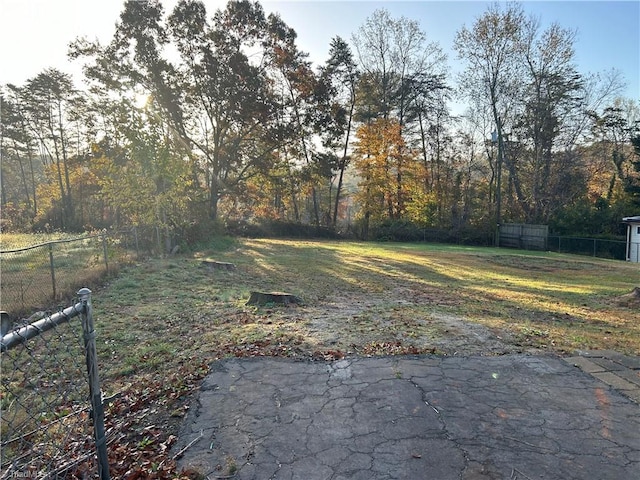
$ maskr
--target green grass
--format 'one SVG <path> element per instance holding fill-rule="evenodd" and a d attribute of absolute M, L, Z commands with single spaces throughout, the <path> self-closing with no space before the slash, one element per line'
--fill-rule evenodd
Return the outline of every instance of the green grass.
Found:
<path fill-rule="evenodd" d="M 347 354 L 466 353 L 464 342 L 447 349 L 447 342 L 457 342 L 466 335 L 460 324 L 476 326 L 508 344 L 508 351 L 572 354 L 576 349 L 612 349 L 628 354 L 640 355 L 640 325 L 637 305 L 623 305 L 618 299 L 640 284 L 640 270 L 637 264 L 559 254 L 443 245 L 275 240 L 226 240 L 212 243 L 199 252 L 149 260 L 138 265 L 126 267 L 104 287 L 92 290 L 101 377 L 105 396 L 126 392 L 108 407 L 107 419 L 123 423 L 131 404 L 140 406 L 132 425 L 161 425 L 166 436 L 177 432 L 185 399 L 212 360 L 229 356 L 253 356 L 268 355 L 331 359 Z M 252 291 L 285 291 L 303 299 L 304 304 L 297 307 L 245 305 Z M 204 259 L 235 263 L 236 271 L 212 270 L 201 264 Z M 131 450 L 139 443 L 150 446 L 142 435 L 126 445 Z M 441 319 L 456 319 L 452 325 Z"/>
<path fill-rule="evenodd" d="M 115 353 L 109 364 L 116 365 L 121 361 L 133 365 L 141 362 L 130 337 L 145 346 L 150 342 L 169 342 L 179 346 L 173 355 L 174 360 L 195 357 L 204 361 L 249 351 L 258 344 L 266 354 L 277 354 L 284 345 L 300 356 L 330 349 L 357 351 L 374 342 L 402 342 L 426 349 L 430 341 L 446 333 L 434 318 L 436 314 L 453 315 L 514 339 L 524 349 L 532 347 L 562 353 L 595 348 L 612 349 L 640 355 L 640 325 L 634 320 L 635 310 L 619 305 L 616 299 L 640 283 L 638 265 L 615 261 L 546 253 L 435 245 L 322 241 L 244 240 L 217 251 L 207 250 L 192 255 L 153 260 L 128 270 L 94 298 L 101 336 Z M 304 299 L 304 305 L 296 308 L 244 306 L 250 291 L 285 291 Z M 235 263 L 236 271 L 213 271 L 200 265 L 203 258 Z M 124 360 L 134 354 L 134 362 Z"/>
<path fill-rule="evenodd" d="M 59 232 L 51 233 L 7 233 L 3 232 L 0 236 L 0 250 L 9 250 L 23 248 L 48 242 L 59 240 L 69 239 L 78 237 L 80 235 L 73 233 L 63 233 Z"/>
<path fill-rule="evenodd" d="M 19 234 L 1 234 L 0 249 L 11 250 L 32 247 L 26 250 L 14 251 L 2 255 L 2 266 L 0 288 L 3 310 L 8 311 L 13 318 L 28 316 L 34 311 L 52 309 L 73 299 L 78 289 L 86 285 L 96 285 L 106 272 L 102 242 L 100 238 L 87 238 L 79 239 L 78 235 L 72 237 L 67 234 L 37 234 L 33 235 Z M 115 271 L 115 262 L 111 262 L 110 271 Z M 44 244 L 55 240 L 66 240 L 60 242 Z M 53 257 L 53 273 L 51 259 Z"/>

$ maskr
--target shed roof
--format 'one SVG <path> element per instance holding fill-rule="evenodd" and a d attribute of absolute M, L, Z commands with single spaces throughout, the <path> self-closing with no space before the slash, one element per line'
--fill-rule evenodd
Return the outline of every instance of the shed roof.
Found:
<path fill-rule="evenodd" d="M 623 217 L 622 221 L 626 223 L 640 223 L 640 216 L 632 216 L 628 217 Z"/>

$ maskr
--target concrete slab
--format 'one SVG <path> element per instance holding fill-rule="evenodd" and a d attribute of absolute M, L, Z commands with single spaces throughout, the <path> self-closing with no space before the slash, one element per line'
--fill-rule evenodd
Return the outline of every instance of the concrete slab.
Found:
<path fill-rule="evenodd" d="M 640 470 L 640 407 L 628 398 L 559 358 L 512 355 L 499 357 L 446 357 L 426 356 L 350 358 L 334 362 L 307 362 L 273 358 L 224 360 L 215 363 L 187 417 L 176 451 L 190 444 L 180 462 L 180 466 L 194 469 L 211 478 L 302 480 L 327 479 L 409 479 L 468 480 L 518 478 L 607 479 L 635 478 Z"/>
<path fill-rule="evenodd" d="M 640 371 L 640 357 L 636 357 L 626 356 L 622 355 L 614 359 L 614 360 L 628 368 L 631 369 Z"/>
<path fill-rule="evenodd" d="M 603 358 L 612 360 L 630 369 L 640 370 L 640 357 L 634 356 L 630 356 L 611 350 L 591 350 L 587 351 L 578 351 L 575 353 L 588 358 Z"/>
<path fill-rule="evenodd" d="M 626 391 L 637 389 L 637 385 L 627 381 L 614 373 L 610 372 L 597 372 L 592 374 L 596 378 L 597 378 L 612 387 L 619 390 Z"/>
<path fill-rule="evenodd" d="M 601 367 L 606 371 L 621 371 L 627 368 L 622 364 L 608 358 L 591 358 L 590 361 Z"/>
<path fill-rule="evenodd" d="M 636 388 L 640 389 L 640 370 L 634 370 L 626 369 L 628 370 L 619 371 L 615 372 L 615 374 L 634 384 Z"/>
<path fill-rule="evenodd" d="M 578 356 L 576 357 L 570 357 L 563 359 L 568 363 L 573 365 L 588 373 L 603 372 L 607 371 L 604 367 L 585 357 Z"/>

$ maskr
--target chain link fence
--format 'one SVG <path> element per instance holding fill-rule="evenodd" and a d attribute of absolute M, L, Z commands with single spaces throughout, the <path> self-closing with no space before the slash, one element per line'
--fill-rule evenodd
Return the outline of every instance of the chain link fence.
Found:
<path fill-rule="evenodd" d="M 548 236 L 548 240 L 547 249 L 550 251 L 612 259 L 621 260 L 626 260 L 628 246 L 626 241 L 591 238 L 572 237 L 560 236 Z M 637 244 L 632 244 L 632 248 L 638 248 Z"/>
<path fill-rule="evenodd" d="M 109 479 L 103 406 L 98 377 L 90 294 L 87 288 L 75 293 L 81 285 L 98 284 L 105 275 L 114 274 L 123 266 L 146 257 L 171 253 L 176 238 L 168 230 L 156 227 L 137 227 L 70 238 L 66 237 L 25 246 L 17 244 L 11 235 L 3 235 L 0 256 L 0 306 L 2 321 L 0 393 L 0 480 L 16 478 L 73 479 Z M 37 236 L 22 236 L 31 240 Z M 81 292 L 81 300 L 74 304 Z"/>
<path fill-rule="evenodd" d="M 61 304 L 67 304 L 81 285 L 97 285 L 105 275 L 116 272 L 122 266 L 148 256 L 153 256 L 170 252 L 175 239 L 166 230 L 158 227 L 137 227 L 129 229 L 55 240 L 33 245 L 9 248 L 0 250 L 1 277 L 0 288 L 1 309 L 7 311 L 14 318 L 19 318 L 38 310 L 44 311 Z"/>
<path fill-rule="evenodd" d="M 90 292 L 87 288 L 78 291 L 79 301 L 71 306 L 54 314 L 41 316 L 13 325 L 7 315 L 3 314 L 1 348 L 2 373 L 0 384 L 1 443 L 0 448 L 1 479 L 20 478 L 68 479 L 90 478 L 109 479 L 104 428 L 104 416 L 98 375 Z"/>

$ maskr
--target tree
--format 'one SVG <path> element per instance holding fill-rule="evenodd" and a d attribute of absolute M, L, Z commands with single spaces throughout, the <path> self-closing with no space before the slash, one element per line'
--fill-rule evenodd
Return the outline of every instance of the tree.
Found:
<path fill-rule="evenodd" d="M 27 127 L 24 112 L 20 105 L 20 99 L 16 94 L 16 89 L 8 89 L 7 93 L 0 95 L 0 153 L 3 160 L 0 166 L 2 183 L 1 187 L 2 193 L 1 203 L 5 210 L 4 218 L 7 219 L 6 208 L 10 202 L 22 218 L 13 218 L 14 228 L 27 228 L 38 212 L 38 198 L 36 194 L 37 172 L 34 143 Z"/>
<path fill-rule="evenodd" d="M 320 225 L 320 207 L 316 184 L 320 170 L 318 160 L 322 157 L 315 154 L 313 138 L 318 120 L 318 107 L 317 96 L 319 85 L 306 53 L 299 51 L 295 44 L 296 32 L 284 24 L 278 16 L 270 18 L 271 30 L 280 33 L 275 39 L 272 51 L 272 61 L 276 76 L 274 84 L 284 110 L 281 118 L 291 134 L 291 144 L 287 146 L 286 151 L 292 158 L 294 164 L 289 167 L 289 172 L 296 175 L 308 185 L 313 202 L 312 217 L 315 225 Z"/>
<path fill-rule="evenodd" d="M 349 151 L 356 104 L 356 98 L 359 75 L 352 53 L 347 43 L 341 37 L 334 37 L 331 42 L 328 59 L 320 74 L 320 84 L 324 89 L 324 95 L 320 103 L 324 108 L 319 125 L 319 129 L 323 145 L 328 151 L 334 153 L 335 163 L 338 179 L 336 189 L 331 223 L 334 228 L 336 227 L 345 171 L 350 161 Z"/>
<path fill-rule="evenodd" d="M 527 146 L 526 163 L 520 172 L 513 168 L 513 173 L 524 176 L 523 180 L 521 204 L 528 222 L 545 222 L 553 209 L 562 204 L 560 201 L 567 192 L 566 185 L 571 183 L 574 169 L 562 162 L 563 155 L 558 150 L 570 148 L 570 136 L 566 135 L 567 124 L 566 120 L 580 108 L 582 81 L 575 68 L 573 44 L 575 33 L 554 24 L 540 34 L 538 21 L 530 18 L 525 25 L 521 48 L 525 59 L 527 84 L 524 93 L 524 104 L 523 111 L 514 125 L 514 130 Z"/>
<path fill-rule="evenodd" d="M 19 109 L 21 127 L 26 134 L 22 139 L 27 156 L 31 155 L 32 145 L 39 149 L 41 158 L 45 167 L 51 165 L 55 175 L 51 180 L 57 182 L 57 193 L 54 198 L 59 202 L 59 213 L 51 226 L 64 229 L 77 228 L 74 217 L 74 204 L 70 178 L 70 172 L 72 157 L 77 157 L 80 150 L 81 137 L 72 132 L 79 132 L 81 123 L 78 113 L 82 101 L 79 92 L 75 89 L 70 76 L 56 69 L 47 69 L 27 81 L 23 87 L 9 86 L 16 99 L 15 106 Z"/>
<path fill-rule="evenodd" d="M 188 146 L 191 156 L 201 164 L 209 200 L 209 217 L 217 220 L 219 203 L 224 197 L 236 195 L 243 182 L 258 170 L 266 168 L 272 152 L 285 141 L 282 125 L 277 123 L 278 104 L 271 90 L 269 73 L 273 67 L 273 49 L 289 34 L 274 17 L 266 18 L 260 3 L 244 0 L 228 2 L 224 10 L 217 10 L 210 23 L 203 3 L 195 0 L 180 0 L 168 18 L 164 21 L 162 6 L 156 1 L 128 0 L 125 5 L 112 42 L 106 48 L 77 44 L 75 55 L 90 55 L 96 62 L 86 69 L 87 74 L 107 87 L 120 92 L 136 88 L 149 92 L 160 107 L 158 114 L 166 118 L 176 139 Z M 172 64 L 163 53 L 170 45 L 177 51 L 177 60 Z"/>
<path fill-rule="evenodd" d="M 520 51 L 522 32 L 526 20 L 520 4 L 510 3 L 504 9 L 498 4 L 492 5 L 484 15 L 475 21 L 471 29 L 464 27 L 456 34 L 454 45 L 459 57 L 468 63 L 460 78 L 460 86 L 466 97 L 474 104 L 487 107 L 490 111 L 496 129 L 499 154 L 497 164 L 496 187 L 496 223 L 501 223 L 501 181 L 504 145 L 504 126 L 512 121 L 514 107 L 513 100 L 520 88 Z M 516 193 L 521 188 L 515 183 Z"/>
<path fill-rule="evenodd" d="M 354 157 L 355 166 L 361 180 L 359 184 L 362 189 L 358 194 L 362 211 L 363 223 L 363 236 L 367 238 L 370 221 L 379 222 L 384 219 L 397 220 L 402 218 L 405 213 L 411 190 L 408 183 L 397 180 L 412 176 L 410 172 L 415 171 L 416 164 L 415 158 L 407 148 L 401 133 L 401 127 L 397 121 L 382 118 L 367 124 L 362 125 L 357 132 L 357 142 L 355 146 Z"/>
<path fill-rule="evenodd" d="M 631 197 L 632 203 L 636 209 L 640 210 L 640 124 L 636 124 L 631 141 L 634 151 L 634 158 L 631 162 L 635 173 L 634 177 L 628 184 L 627 191 Z"/>
<path fill-rule="evenodd" d="M 606 169 L 610 177 L 607 191 L 603 198 L 609 203 L 615 202 L 616 198 L 624 194 L 629 195 L 631 202 L 637 206 L 638 184 L 639 184 L 638 173 L 637 141 L 640 128 L 640 114 L 637 106 L 633 105 L 625 109 L 622 101 L 617 101 L 611 106 L 606 107 L 600 115 L 591 111 L 593 119 L 592 131 L 594 136 L 595 144 L 599 157 L 608 160 L 610 168 Z"/>
<path fill-rule="evenodd" d="M 98 176 L 97 182 L 108 205 L 115 213 L 114 223 L 117 227 L 122 224 L 138 226 L 153 225 L 181 232 L 197 219 L 199 198 L 194 188 L 191 174 L 192 168 L 185 148 L 172 140 L 172 133 L 164 119 L 157 112 L 158 107 L 151 98 L 143 108 L 133 109 L 123 146 L 125 154 L 119 157 L 103 152 L 95 152 L 102 155 L 92 161 L 92 172 Z"/>
<path fill-rule="evenodd" d="M 424 32 L 420 30 L 418 22 L 402 17 L 394 20 L 385 9 L 378 9 L 368 18 L 353 37 L 362 73 L 359 94 L 359 117 L 361 121 L 376 123 L 375 119 L 392 120 L 397 124 L 402 141 L 394 143 L 399 150 L 395 154 L 397 159 L 413 158 L 413 152 L 403 151 L 409 147 L 405 143 L 413 123 L 417 122 L 420 132 L 421 144 L 425 147 L 428 133 L 425 128 L 426 117 L 433 117 L 441 128 L 445 115 L 435 98 L 443 99 L 445 58 L 438 43 L 428 43 Z M 399 218 L 406 210 L 406 192 L 411 189 L 406 184 L 405 168 L 395 168 L 393 182 L 397 207 L 390 218 Z M 423 148 L 423 158 L 427 151 Z"/>

